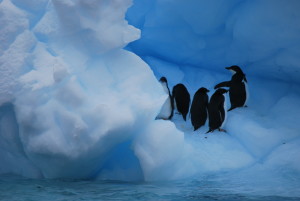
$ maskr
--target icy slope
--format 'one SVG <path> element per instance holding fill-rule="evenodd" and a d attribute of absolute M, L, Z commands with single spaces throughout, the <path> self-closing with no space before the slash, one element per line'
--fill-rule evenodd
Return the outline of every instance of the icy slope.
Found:
<path fill-rule="evenodd" d="M 228 131 L 225 133 L 216 131 L 210 134 L 205 134 L 208 129 L 208 122 L 198 130 L 194 132 L 190 120 L 184 122 L 182 116 L 176 114 L 172 120 L 177 128 L 185 133 L 185 146 L 186 150 L 184 159 L 181 162 L 181 167 L 185 173 L 207 173 L 229 171 L 247 171 L 252 170 L 250 175 L 248 174 L 244 179 L 258 179 L 253 174 L 263 174 L 268 172 L 268 181 L 271 174 L 274 178 L 281 177 L 285 178 L 290 177 L 294 180 L 300 176 L 299 164 L 300 122 L 298 115 L 300 108 L 298 104 L 300 100 L 300 87 L 296 84 L 272 80 L 263 80 L 250 75 L 248 78 L 250 97 L 247 108 L 239 108 L 227 113 L 227 119 L 224 128 Z M 147 62 L 152 66 L 158 77 L 164 75 L 170 75 L 170 88 L 179 82 L 185 83 L 192 97 L 198 88 L 203 87 L 210 89 L 209 96 L 213 94 L 214 90 L 213 87 L 220 81 L 227 80 L 231 77 L 231 73 L 224 69 L 224 73 L 213 71 L 200 69 L 196 67 L 186 66 L 177 66 L 162 61 L 159 66 L 157 59 L 152 58 L 147 58 Z M 229 98 L 227 94 L 226 99 L 228 109 L 230 105 Z"/>

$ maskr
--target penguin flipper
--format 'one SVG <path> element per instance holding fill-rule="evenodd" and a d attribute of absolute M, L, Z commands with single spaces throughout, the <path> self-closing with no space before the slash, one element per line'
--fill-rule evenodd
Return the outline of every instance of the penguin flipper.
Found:
<path fill-rule="evenodd" d="M 226 82 L 222 82 L 216 85 L 215 85 L 214 89 L 216 89 L 222 87 L 230 87 L 230 81 L 224 81 Z"/>
<path fill-rule="evenodd" d="M 247 83 L 248 82 L 246 78 L 246 77 L 245 73 L 244 76 L 243 80 Z"/>

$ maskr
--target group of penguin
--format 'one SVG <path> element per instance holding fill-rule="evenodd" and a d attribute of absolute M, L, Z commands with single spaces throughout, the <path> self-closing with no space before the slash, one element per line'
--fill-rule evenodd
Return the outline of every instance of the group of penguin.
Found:
<path fill-rule="evenodd" d="M 239 66 L 235 65 L 230 67 L 226 67 L 225 69 L 229 70 L 233 73 L 232 77 L 230 81 L 225 81 L 218 84 L 213 88 L 216 90 L 213 95 L 209 98 L 207 94 L 210 91 L 206 88 L 202 87 L 195 92 L 192 102 L 191 107 L 190 106 L 190 95 L 186 87 L 181 83 L 174 86 L 171 94 L 169 89 L 167 80 L 165 77 L 161 77 L 159 81 L 162 85 L 164 90 L 168 95 L 168 97 L 161 109 L 159 114 L 157 115 L 156 119 L 161 119 L 168 120 L 172 119 L 175 110 L 177 110 L 182 116 L 185 122 L 188 113 L 190 109 L 191 122 L 193 126 L 195 131 L 205 124 L 208 117 L 209 120 L 209 129 L 206 133 L 212 132 L 218 129 L 219 131 L 226 132 L 224 129 L 222 129 L 224 121 L 226 117 L 226 112 L 224 107 L 225 99 L 224 93 L 229 92 L 231 106 L 228 111 L 232 110 L 239 107 L 246 107 L 246 104 L 248 96 L 247 87 L 246 88 L 247 81 L 246 76 L 243 72 Z M 222 88 L 223 87 L 228 87 L 229 90 Z"/>

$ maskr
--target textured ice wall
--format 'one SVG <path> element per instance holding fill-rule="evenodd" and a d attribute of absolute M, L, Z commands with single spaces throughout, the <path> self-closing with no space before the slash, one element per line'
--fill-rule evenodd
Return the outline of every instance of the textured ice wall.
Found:
<path fill-rule="evenodd" d="M 128 24 L 125 19 L 125 12 L 131 4 L 131 0 L 94 0 L 90 1 L 76 0 L 30 1 L 16 0 L 5 0 L 0 2 L 0 23 L 1 27 L 0 36 L 0 67 L 1 71 L 0 92 L 1 117 L 0 152 L 1 161 L 0 168 L 0 173 L 13 173 L 31 177 L 38 177 L 43 176 L 49 178 L 65 177 L 78 178 L 94 178 L 98 176 L 104 179 L 109 178 L 129 180 L 136 179 L 143 179 L 143 174 L 138 159 L 133 150 L 133 142 L 138 146 L 140 142 L 135 140 L 137 136 L 147 131 L 148 127 L 152 127 L 153 121 L 166 97 L 151 70 L 139 57 L 132 53 L 121 49 L 130 42 L 140 37 L 140 31 Z M 183 135 L 173 127 L 165 130 L 179 135 Z"/>

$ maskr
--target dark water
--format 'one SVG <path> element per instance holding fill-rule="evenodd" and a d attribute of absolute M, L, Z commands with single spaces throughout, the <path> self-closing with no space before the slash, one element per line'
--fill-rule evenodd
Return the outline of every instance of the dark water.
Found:
<path fill-rule="evenodd" d="M 176 201 L 189 200 L 199 200 L 208 201 L 212 200 L 225 201 L 243 200 L 248 201 L 264 200 L 268 201 L 289 200 L 300 200 L 300 197 L 295 197 L 287 195 L 278 195 L 276 191 L 265 190 L 257 192 L 255 187 L 247 186 L 240 183 L 226 183 L 226 181 L 213 178 L 203 178 L 200 180 L 193 180 L 161 182 L 128 182 L 110 181 L 56 180 L 37 180 L 8 176 L 0 176 L 0 200 L 15 201 L 58 201 L 101 200 L 151 200 L 155 201 L 164 200 L 172 200 Z"/>

